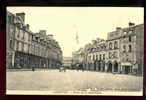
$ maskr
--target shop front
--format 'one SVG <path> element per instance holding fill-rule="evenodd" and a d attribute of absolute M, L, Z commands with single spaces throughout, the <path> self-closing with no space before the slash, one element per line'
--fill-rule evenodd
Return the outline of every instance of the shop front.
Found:
<path fill-rule="evenodd" d="M 122 73 L 127 74 L 133 73 L 132 72 L 132 64 L 129 62 L 122 62 L 121 65 L 122 69 Z"/>

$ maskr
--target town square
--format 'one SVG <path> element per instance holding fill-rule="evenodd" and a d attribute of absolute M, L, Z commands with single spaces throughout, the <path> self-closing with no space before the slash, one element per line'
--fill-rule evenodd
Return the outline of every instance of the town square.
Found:
<path fill-rule="evenodd" d="M 7 89 L 7 93 L 14 94 L 15 91 L 47 91 L 53 94 L 61 93 L 76 92 L 80 91 L 85 92 L 81 95 L 95 94 L 93 95 L 103 94 L 100 92 L 106 92 L 108 91 L 112 93 L 124 92 L 125 94 L 129 92 L 134 95 L 134 92 L 142 96 L 143 89 L 144 49 L 144 39 L 143 8 L 119 8 L 85 7 L 8 7 L 6 19 L 7 37 L 6 41 L 7 45 L 6 53 L 6 65 Z M 111 14 L 108 12 L 111 11 Z"/>

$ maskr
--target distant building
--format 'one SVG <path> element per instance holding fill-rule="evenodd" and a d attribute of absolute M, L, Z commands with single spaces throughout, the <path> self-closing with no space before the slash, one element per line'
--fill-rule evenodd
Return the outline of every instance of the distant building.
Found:
<path fill-rule="evenodd" d="M 84 51 L 83 53 L 83 48 L 80 48 L 79 50 L 72 53 L 72 65 L 79 64 L 83 64 L 84 54 L 83 55 Z"/>
<path fill-rule="evenodd" d="M 32 33 L 34 32 L 30 31 L 29 24 L 25 24 L 25 13 L 16 13 L 16 15 L 9 12 L 7 12 L 7 68 L 30 68 L 34 67 L 39 68 L 58 68 L 62 63 L 62 51 L 58 43 L 54 38 L 53 40 L 53 35 L 46 35 L 46 30 L 40 30 L 40 32 L 36 33 Z"/>
<path fill-rule="evenodd" d="M 72 57 L 63 57 L 63 66 L 71 68 L 72 61 Z"/>

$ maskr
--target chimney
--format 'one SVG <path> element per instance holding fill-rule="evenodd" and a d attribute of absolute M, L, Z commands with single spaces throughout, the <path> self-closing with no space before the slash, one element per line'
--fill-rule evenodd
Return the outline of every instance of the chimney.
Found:
<path fill-rule="evenodd" d="M 136 25 L 134 24 L 136 23 L 129 22 L 129 27 Z"/>
<path fill-rule="evenodd" d="M 116 27 L 116 31 L 122 30 L 121 29 L 121 27 Z"/>
<path fill-rule="evenodd" d="M 29 30 L 30 25 L 28 24 L 26 24 L 26 30 Z"/>
<path fill-rule="evenodd" d="M 44 36 L 46 35 L 46 30 L 40 30 L 40 32 L 39 33 Z"/>
<path fill-rule="evenodd" d="M 52 34 L 48 34 L 47 37 L 51 39 L 53 39 L 53 35 Z"/>
<path fill-rule="evenodd" d="M 16 16 L 20 17 L 22 20 L 24 24 L 25 18 L 25 13 L 23 12 L 21 13 L 16 13 Z"/>

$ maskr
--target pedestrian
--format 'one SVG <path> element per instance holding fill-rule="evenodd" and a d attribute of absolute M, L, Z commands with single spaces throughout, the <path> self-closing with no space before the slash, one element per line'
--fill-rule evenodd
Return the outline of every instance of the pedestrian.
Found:
<path fill-rule="evenodd" d="M 64 72 L 66 72 L 66 67 L 64 65 Z"/>
<path fill-rule="evenodd" d="M 35 70 L 35 68 L 33 66 L 32 69 L 33 73 Z"/>

